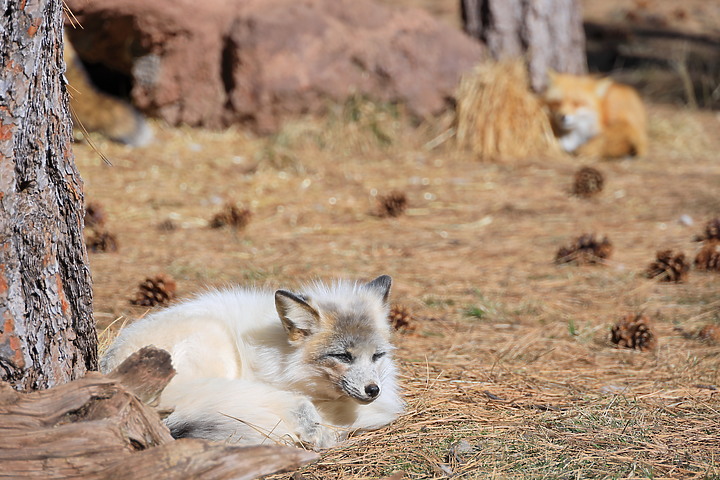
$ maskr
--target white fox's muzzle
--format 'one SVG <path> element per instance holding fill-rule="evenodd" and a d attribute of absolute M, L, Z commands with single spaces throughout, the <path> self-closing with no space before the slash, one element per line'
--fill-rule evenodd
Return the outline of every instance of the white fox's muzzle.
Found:
<path fill-rule="evenodd" d="M 361 390 L 352 384 L 344 379 L 341 383 L 342 390 L 349 396 L 361 403 L 368 404 L 374 401 L 380 394 L 381 390 L 377 383 L 373 382 L 366 384 Z"/>

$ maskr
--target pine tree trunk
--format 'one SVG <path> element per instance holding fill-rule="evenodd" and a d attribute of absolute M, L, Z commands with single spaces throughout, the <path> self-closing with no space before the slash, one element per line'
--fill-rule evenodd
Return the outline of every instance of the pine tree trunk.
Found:
<path fill-rule="evenodd" d="M 585 41 L 580 6 L 578 0 L 460 0 L 465 32 L 484 43 L 493 57 L 497 60 L 524 56 L 527 62 L 531 85 L 537 91 L 543 90 L 547 81 L 546 74 L 548 67 L 557 71 L 577 74 L 586 72 Z"/>
<path fill-rule="evenodd" d="M 4 14 L 0 21 L 0 316 L 0 379 L 10 382 L 17 389 L 42 389 L 74 379 L 97 367 L 97 339 L 92 316 L 92 296 L 90 276 L 83 238 L 83 188 L 71 150 L 71 126 L 67 93 L 63 82 L 62 37 L 62 0 L 0 0 Z"/>

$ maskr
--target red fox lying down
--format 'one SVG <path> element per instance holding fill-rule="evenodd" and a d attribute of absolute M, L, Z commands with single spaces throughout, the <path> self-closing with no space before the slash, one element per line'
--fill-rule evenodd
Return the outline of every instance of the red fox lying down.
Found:
<path fill-rule="evenodd" d="M 543 96 L 552 122 L 554 131 L 562 149 L 574 154 L 611 158 L 627 156 L 643 156 L 647 153 L 648 143 L 646 127 L 646 114 L 642 101 L 634 88 L 617 83 L 609 78 L 597 78 L 585 75 L 574 75 L 549 72 L 550 83 Z"/>

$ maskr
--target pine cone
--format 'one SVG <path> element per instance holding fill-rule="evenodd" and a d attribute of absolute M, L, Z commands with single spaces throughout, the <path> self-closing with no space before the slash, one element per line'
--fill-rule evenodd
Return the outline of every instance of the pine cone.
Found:
<path fill-rule="evenodd" d="M 592 167 L 583 167 L 576 172 L 574 181 L 573 192 L 576 196 L 588 197 L 600 192 L 603 188 L 604 184 L 604 176 L 600 171 Z"/>
<path fill-rule="evenodd" d="M 698 333 L 698 337 L 702 340 L 709 341 L 715 343 L 720 343 L 720 325 L 714 324 L 708 324 L 701 328 Z"/>
<path fill-rule="evenodd" d="M 629 314 L 622 320 L 612 327 L 611 332 L 611 341 L 619 347 L 638 349 L 643 351 L 655 349 L 657 342 L 656 337 L 652 329 L 652 325 L 650 319 L 641 313 L 639 314 Z"/>
<path fill-rule="evenodd" d="M 716 240 L 720 241 L 720 217 L 708 221 L 705 227 L 704 233 L 695 237 L 694 241 L 701 241 Z"/>
<path fill-rule="evenodd" d="M 86 246 L 89 252 L 114 252 L 118 250 L 118 243 L 115 235 L 103 229 L 96 229 L 92 228 L 86 235 Z"/>
<path fill-rule="evenodd" d="M 167 232 L 173 231 L 177 229 L 177 225 L 172 219 L 168 218 L 158 224 L 157 227 L 159 230 Z"/>
<path fill-rule="evenodd" d="M 211 228 L 220 228 L 226 225 L 238 230 L 242 230 L 249 224 L 252 214 L 250 210 L 240 208 L 234 204 L 228 203 L 223 208 L 220 212 L 219 212 L 211 219 L 210 224 Z"/>
<path fill-rule="evenodd" d="M 389 319 L 392 325 L 397 330 L 404 331 L 415 330 L 414 320 L 408 308 L 404 306 L 395 304 L 391 308 L 389 315 Z"/>
<path fill-rule="evenodd" d="M 656 255 L 656 261 L 650 264 L 646 271 L 646 276 L 649 278 L 661 277 L 661 280 L 665 281 L 679 283 L 685 281 L 688 275 L 690 265 L 685 259 L 685 255 L 681 252 L 676 254 L 671 250 L 666 250 L 662 251 L 658 251 Z"/>
<path fill-rule="evenodd" d="M 143 282 L 139 286 L 134 298 L 129 301 L 135 305 L 151 307 L 158 305 L 166 305 L 175 297 L 176 289 L 176 282 L 168 275 L 160 274 L 154 277 L 149 277 Z"/>
<path fill-rule="evenodd" d="M 714 240 L 707 241 L 696 257 L 694 262 L 695 266 L 698 270 L 711 271 L 715 271 L 720 272 L 720 241 Z"/>
<path fill-rule="evenodd" d="M 583 234 L 575 239 L 574 243 L 567 247 L 561 247 L 556 254 L 555 263 L 562 263 L 591 264 L 600 263 L 611 256 L 613 249 L 612 244 L 607 237 L 600 238 L 595 238 L 594 234 Z"/>
<path fill-rule="evenodd" d="M 406 195 L 401 192 L 395 191 L 383 196 L 379 196 L 379 205 L 380 211 L 379 215 L 382 217 L 397 217 L 403 214 L 406 210 L 408 201 Z"/>
<path fill-rule="evenodd" d="M 106 218 L 106 214 L 104 209 L 99 203 L 95 202 L 89 202 L 86 206 L 85 210 L 84 219 L 85 228 L 101 227 L 105 225 Z"/>

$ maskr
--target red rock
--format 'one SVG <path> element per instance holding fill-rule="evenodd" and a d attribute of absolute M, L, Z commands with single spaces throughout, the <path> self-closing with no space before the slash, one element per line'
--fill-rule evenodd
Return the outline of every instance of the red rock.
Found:
<path fill-rule="evenodd" d="M 354 94 L 365 95 L 376 100 L 405 103 L 411 113 L 421 117 L 440 113 L 453 95 L 461 74 L 470 69 L 484 57 L 482 47 L 464 34 L 418 9 L 392 9 L 367 0 L 207 0 L 199 3 L 174 0 L 66 0 L 84 28 L 71 31 L 70 35 L 81 58 L 87 62 L 97 62 L 133 78 L 132 101 L 139 109 L 170 123 L 220 127 L 236 123 L 245 124 L 264 132 L 274 130 L 284 118 L 298 114 L 322 112 L 330 102 L 340 102 Z"/>

